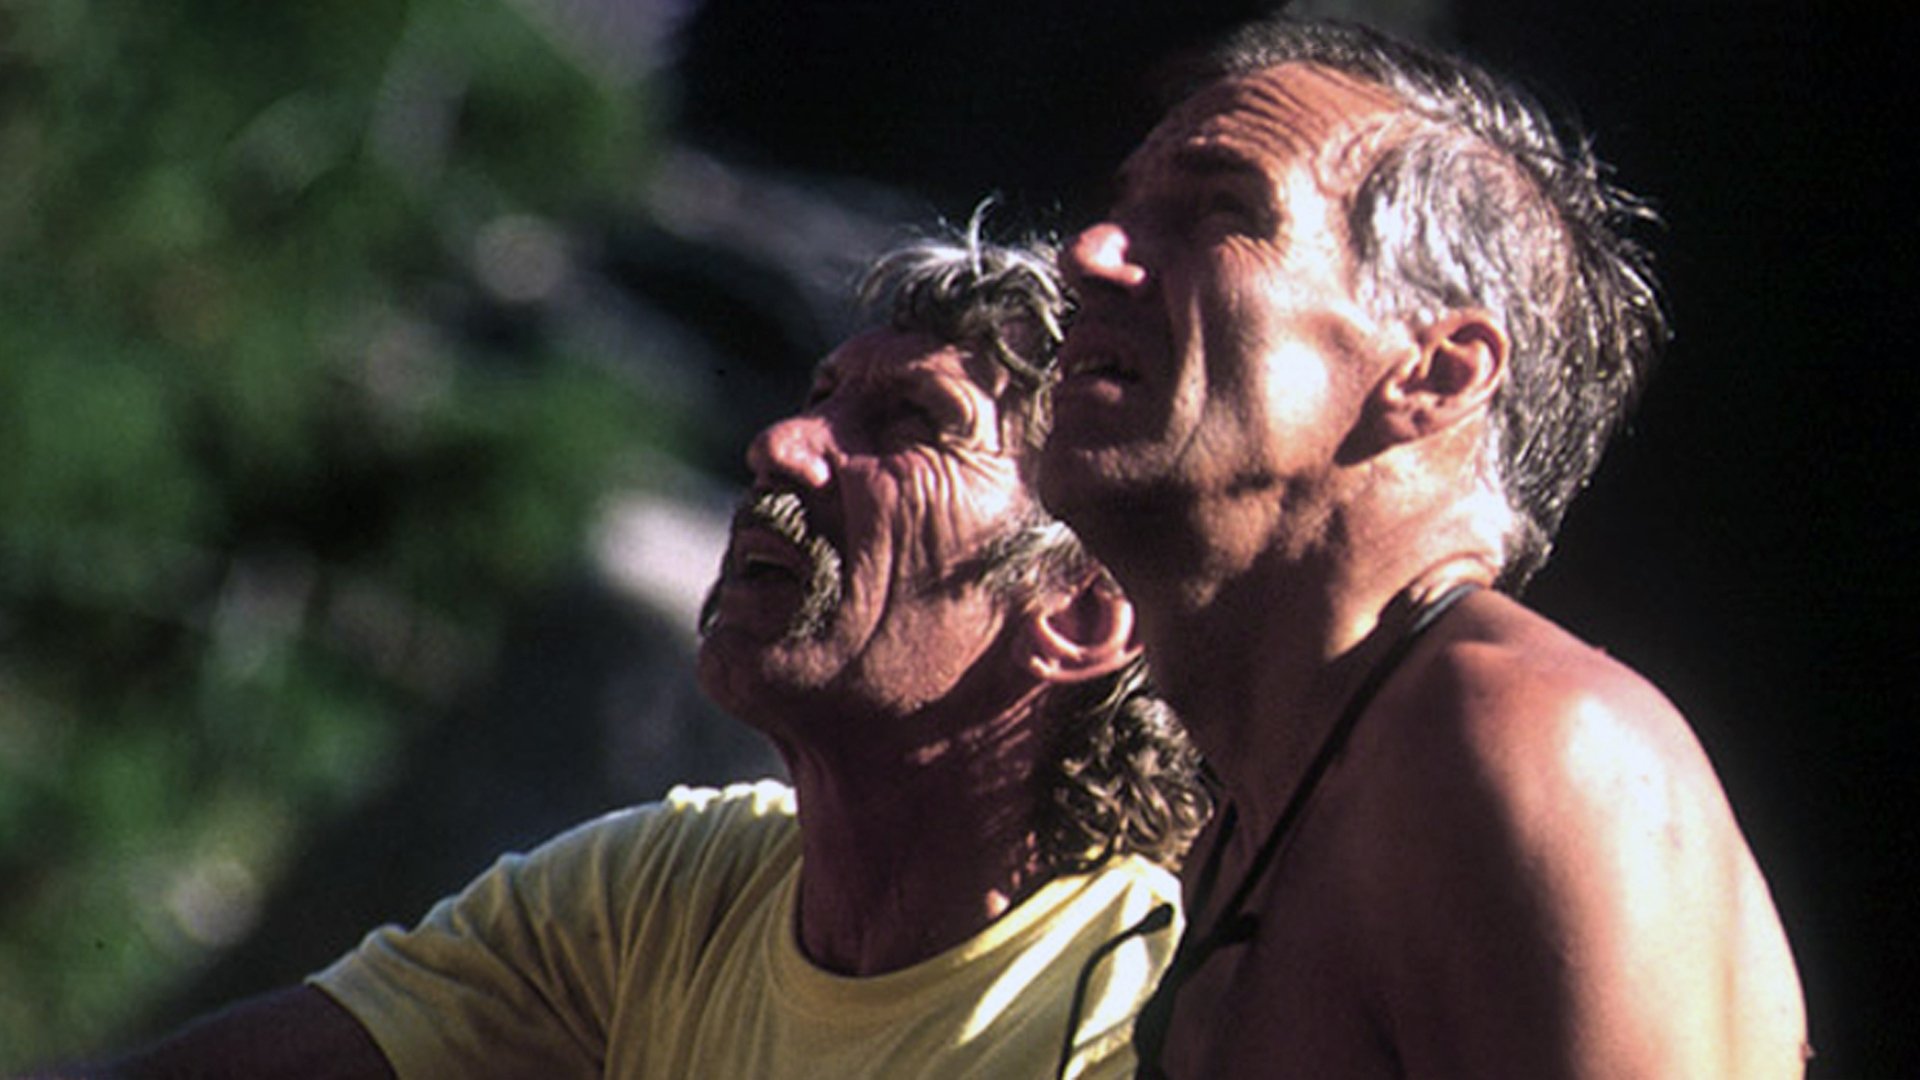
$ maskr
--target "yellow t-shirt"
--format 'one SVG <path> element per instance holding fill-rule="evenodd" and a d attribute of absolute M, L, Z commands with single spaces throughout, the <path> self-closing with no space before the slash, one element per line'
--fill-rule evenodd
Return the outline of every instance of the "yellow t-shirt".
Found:
<path fill-rule="evenodd" d="M 507 855 L 460 894 L 440 903 L 411 931 L 383 927 L 313 980 L 363 1022 L 404 1080 L 427 1077 L 820 1078 L 976 1077 L 986 1079 L 1054 1077 L 1077 979 L 1093 952 L 1178 895 L 1173 875 L 1139 858 L 1115 858 L 1094 872 L 1054 879 L 970 940 L 911 968 L 870 978 L 840 977 L 815 967 L 801 954 L 791 931 L 801 852 L 791 790 L 771 781 L 724 790 L 677 788 L 661 803 L 620 811 L 569 831 L 525 856 Z M 1180 928 L 1172 927 L 1130 938 L 1094 964 L 1077 1025 L 1070 1077 L 1132 1075 L 1131 1021 L 1170 957 Z"/>

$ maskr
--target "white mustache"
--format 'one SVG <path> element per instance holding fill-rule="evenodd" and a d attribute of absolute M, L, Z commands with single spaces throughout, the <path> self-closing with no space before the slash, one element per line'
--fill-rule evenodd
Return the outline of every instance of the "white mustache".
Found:
<path fill-rule="evenodd" d="M 804 556 L 806 568 L 803 602 L 788 629 L 789 637 L 813 637 L 823 633 L 833 611 L 842 598 L 844 580 L 842 556 L 833 545 L 813 528 L 804 502 L 792 491 L 757 492 L 738 506 L 732 519 L 735 529 L 751 526 L 764 528 L 794 545 Z M 702 633 L 708 633 L 717 614 L 717 586 L 702 609 L 699 626 Z"/>

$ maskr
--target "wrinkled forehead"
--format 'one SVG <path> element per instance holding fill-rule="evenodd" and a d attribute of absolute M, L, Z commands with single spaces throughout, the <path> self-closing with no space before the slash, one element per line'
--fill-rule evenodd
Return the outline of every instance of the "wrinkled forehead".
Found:
<path fill-rule="evenodd" d="M 863 332 L 844 342 L 815 367 L 815 395 L 829 387 L 836 396 L 871 401 L 906 398 L 924 404 L 947 401 L 968 419 L 964 425 L 978 432 L 993 431 L 1008 448 L 1022 441 L 1038 421 L 1038 411 L 1044 408 L 1040 395 L 1017 379 L 1003 363 L 989 355 L 986 349 L 953 344 L 933 334 L 882 325 Z"/>
<path fill-rule="evenodd" d="M 1002 366 L 973 349 L 953 344 L 925 332 L 901 330 L 890 326 L 877 326 L 861 332 L 839 345 L 815 367 L 816 377 L 837 381 L 937 378 L 963 381 L 988 396 L 999 398 L 1008 377 Z"/>
<path fill-rule="evenodd" d="M 1407 114 L 1398 100 L 1384 87 L 1308 63 L 1289 63 L 1248 74 L 1228 76 L 1205 86 L 1173 107 L 1121 168 L 1122 184 L 1133 174 L 1181 161 L 1219 156 L 1262 162 L 1271 167 L 1299 162 L 1321 169 L 1338 169 L 1372 138 Z"/>

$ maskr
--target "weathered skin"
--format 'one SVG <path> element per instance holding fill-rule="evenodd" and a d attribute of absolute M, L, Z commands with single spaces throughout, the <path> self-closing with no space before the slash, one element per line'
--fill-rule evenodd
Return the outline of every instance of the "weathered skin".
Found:
<path fill-rule="evenodd" d="M 1198 934 L 1212 926 L 1352 692 L 1419 605 L 1456 583 L 1493 581 L 1509 512 L 1478 466 L 1490 399 L 1505 378 L 1507 331 L 1493 315 L 1469 308 L 1404 319 L 1377 317 L 1357 300 L 1339 212 L 1360 167 L 1411 121 L 1380 88 L 1297 63 L 1219 82 L 1172 111 L 1125 163 L 1110 218 L 1085 230 L 1063 256 L 1084 307 L 1068 338 L 1041 479 L 1043 498 L 1112 570 L 1135 602 L 1156 676 L 1222 779 L 1240 824 L 1223 842 L 1215 826 L 1187 862 L 1190 875 L 1221 850 L 1214 909 L 1188 912 Z M 1248 899 L 1258 932 L 1210 958 L 1179 992 L 1163 1065 L 1177 1077 L 1781 1077 L 1802 1075 L 1805 1021 L 1799 982 L 1776 910 L 1711 767 L 1679 712 L 1642 678 L 1507 597 L 1482 589 L 1445 614 L 1374 698 L 1296 831 Z"/>

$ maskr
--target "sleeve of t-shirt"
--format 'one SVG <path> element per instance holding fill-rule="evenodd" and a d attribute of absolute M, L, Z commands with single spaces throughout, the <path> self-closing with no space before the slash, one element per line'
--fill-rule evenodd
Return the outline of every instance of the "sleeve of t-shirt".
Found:
<path fill-rule="evenodd" d="M 791 829 L 791 793 L 767 782 L 727 790 L 677 789 L 660 803 L 615 812 L 562 834 L 529 853 L 504 856 L 460 893 L 441 901 L 411 930 L 384 926 L 310 981 L 343 1005 L 366 1027 L 402 1080 L 418 1077 L 599 1077 L 604 1060 L 609 1020 L 621 995 L 647 994 L 651 985 L 671 986 L 682 959 L 733 887 Z"/>

